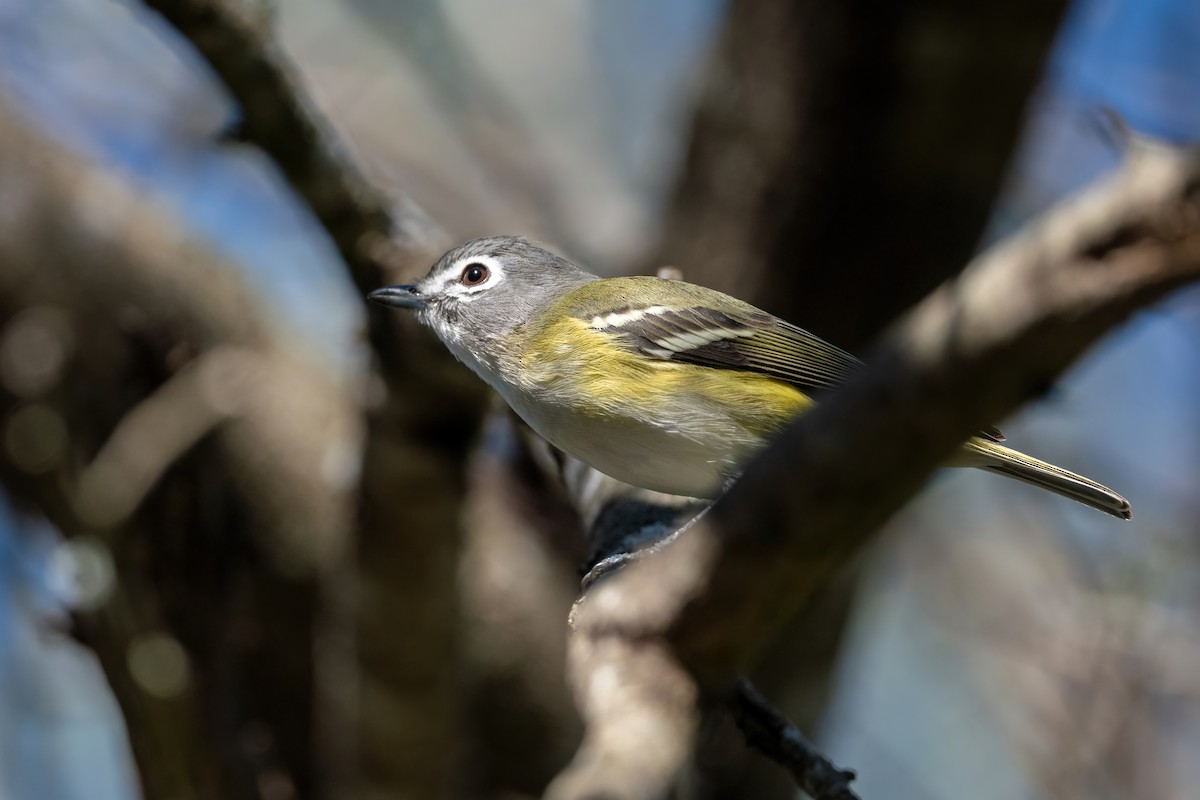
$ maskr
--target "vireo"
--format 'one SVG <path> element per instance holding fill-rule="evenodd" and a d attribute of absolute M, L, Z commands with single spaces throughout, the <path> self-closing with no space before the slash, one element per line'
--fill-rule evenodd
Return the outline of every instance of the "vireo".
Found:
<path fill-rule="evenodd" d="M 377 289 L 368 298 L 388 306 L 413 309 L 456 356 L 501 394 L 514 411 L 551 444 L 623 482 L 668 494 L 713 498 L 736 476 L 747 460 L 793 417 L 813 405 L 812 392 L 836 386 L 861 365 L 854 357 L 801 329 L 731 296 L 689 283 L 650 277 L 601 278 L 519 237 L 494 237 L 475 240 L 445 253 L 420 283 Z M 1106 486 L 998 444 L 1004 437 L 992 429 L 968 440 L 953 464 L 983 468 L 1034 484 L 1126 520 L 1132 517 L 1129 502 Z"/>

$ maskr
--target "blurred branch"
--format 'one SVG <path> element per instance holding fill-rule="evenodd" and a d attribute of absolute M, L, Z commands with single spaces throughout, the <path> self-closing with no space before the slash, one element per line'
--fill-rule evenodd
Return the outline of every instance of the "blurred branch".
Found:
<path fill-rule="evenodd" d="M 381 402 L 368 410 L 359 494 L 358 563 L 360 585 L 357 627 L 360 679 L 358 746 L 365 793 L 442 797 L 457 783 L 455 758 L 460 738 L 455 726 L 460 674 L 446 665 L 457 663 L 459 608 L 455 580 L 467 453 L 481 415 L 484 392 L 431 336 L 416 333 L 410 321 L 369 309 L 369 338 L 387 390 Z M 364 292 L 391 281 L 445 249 L 444 232 L 420 212 L 412 200 L 395 192 L 386 198 L 363 175 L 306 94 L 294 70 L 261 21 L 222 0 L 144 0 L 193 45 L 236 101 L 241 115 L 237 136 L 260 147 L 277 165 L 335 243 L 356 286 Z M 354 791 L 340 786 L 335 793 Z"/>
<path fill-rule="evenodd" d="M 122 708 L 147 797 L 234 796 L 248 792 L 265 774 L 306 794 L 312 787 L 312 607 L 319 574 L 342 556 L 354 500 L 338 465 L 354 461 L 361 435 L 356 406 L 324 373 L 297 357 L 241 282 L 236 269 L 190 239 L 156 199 L 136 192 L 111 173 L 33 131 L 17 117 L 0 108 L 0 320 L 0 404 L 9 445 L 0 454 L 0 476 L 12 496 L 42 512 L 68 536 L 95 535 L 110 550 L 118 575 L 108 595 L 77 615 L 81 636 L 96 652 Z M 167 696 L 140 681 L 131 666 L 132 647 L 147 637 L 178 639 L 198 680 Z M 210 407 L 181 426 L 180 408 L 198 403 Z M 237 745 L 253 727 L 254 754 Z M 134 481 L 116 492 L 116 478 Z M 239 664 L 236 681 L 227 666 Z"/>
<path fill-rule="evenodd" d="M 544 795 L 550 800 L 597 797 L 650 800 L 666 796 L 692 752 L 693 741 L 700 717 L 698 687 L 662 640 L 617 635 L 601 636 L 581 635 L 577 629 L 568 643 L 568 672 L 585 725 L 584 739 L 571 765 L 555 779 Z"/>
<path fill-rule="evenodd" d="M 874 0 L 782 0 L 773 3 L 733 2 L 698 100 L 686 163 L 677 182 L 653 263 L 684 265 L 691 281 L 736 294 L 855 352 L 866 347 L 882 327 L 958 271 L 973 256 L 1003 184 L 1067 1 L 1059 0 L 982 0 L 969 6 L 926 0 L 897 3 Z"/>
<path fill-rule="evenodd" d="M 220 0 L 144 0 L 147 7 L 159 13 L 196 48 L 236 100 L 239 117 L 231 136 L 258 145 L 275 163 L 333 240 L 359 289 L 364 292 L 389 282 L 384 277 L 409 264 L 414 246 L 444 236 L 433 222 L 422 215 L 407 197 L 385 197 L 358 168 L 323 117 L 304 92 L 286 55 L 275 45 L 264 19 L 241 5 Z M 425 249 L 442 249 L 440 240 Z"/>
<path fill-rule="evenodd" d="M 256 512 L 261 545 L 293 570 L 312 571 L 341 546 L 349 497 L 328 472 L 329 461 L 348 450 L 352 458 L 359 439 L 354 404 L 326 373 L 300 360 L 239 280 L 236 269 L 195 244 L 153 198 L 138 194 L 109 172 L 39 135 L 6 110 L 0 109 L 0 162 L 12 210 L 0 220 L 5 269 L 0 275 L 0 298 L 12 309 L 45 305 L 65 313 L 64 356 L 82 360 L 91 371 L 110 370 L 103 381 L 89 387 L 83 395 L 95 398 L 118 377 L 109 363 L 114 354 L 102 349 L 110 344 L 136 348 L 139 336 L 153 340 L 149 368 L 165 385 L 147 384 L 148 397 L 111 408 L 111 431 L 99 416 L 100 406 L 66 408 L 68 430 L 97 437 L 86 444 L 97 451 L 95 466 L 132 453 L 121 441 L 131 436 L 167 448 L 160 429 L 138 431 L 165 412 L 153 406 L 183 392 L 196 393 L 230 423 L 218 429 L 218 440 L 241 500 Z M 39 505 L 66 527 L 104 528 L 117 520 L 90 519 L 63 492 L 78 482 L 50 474 L 43 477 L 47 491 Z M 159 473 L 188 443 L 182 442 L 157 458 Z M 188 378 L 188 365 L 197 370 L 195 383 Z"/>
<path fill-rule="evenodd" d="M 859 800 L 849 786 L 856 776 L 854 772 L 837 768 L 813 747 L 800 730 L 775 708 L 747 680 L 743 679 L 738 682 L 736 691 L 730 703 L 730 709 L 735 721 L 744 734 L 749 745 L 783 766 L 791 772 L 799 787 L 815 800 Z"/>
<path fill-rule="evenodd" d="M 707 501 L 661 494 L 621 483 L 574 458 L 560 453 L 552 460 L 550 445 L 530 437 L 546 468 L 554 464 L 559 470 L 570 501 L 583 517 L 591 554 L 587 562 L 590 569 L 582 581 L 585 592 L 594 582 L 662 550 L 686 531 L 711 504 Z M 737 683 L 736 691 L 723 698 L 723 709 L 706 709 L 706 713 L 729 713 L 742 733 L 746 744 L 787 769 L 801 788 L 816 800 L 857 800 L 849 785 L 855 773 L 837 768 L 808 741 L 798 727 L 764 697 L 744 676 Z M 625 740 L 630 738 L 621 727 L 639 724 L 639 714 L 619 720 L 607 711 L 600 712 L 602 726 L 615 728 L 613 733 L 596 738 Z M 674 684 L 673 667 L 653 676 L 640 679 L 656 686 L 661 681 Z M 655 761 L 659 770 L 670 769 L 669 764 Z M 554 791 L 568 793 L 568 789 L 560 784 Z M 639 772 L 637 781 L 646 780 Z M 610 758 L 608 753 L 597 757 Z"/>
<path fill-rule="evenodd" d="M 80 472 L 74 497 L 75 515 L 97 527 L 108 528 L 123 522 L 136 511 L 148 492 L 173 464 L 229 415 L 231 403 L 218 392 L 205 389 L 204 383 L 213 384 L 211 373 L 221 369 L 223 360 L 237 356 L 220 348 L 202 354 L 125 414 L 89 465 Z"/>
<path fill-rule="evenodd" d="M 595 585 L 574 612 L 570 657 L 571 675 L 588 728 L 584 747 L 555 785 L 555 798 L 582 797 L 613 784 L 613 775 L 642 769 L 641 754 L 625 764 L 625 745 L 604 749 L 613 738 L 593 736 L 619 723 L 610 717 L 631 713 L 588 700 L 618 674 L 627 697 L 685 696 L 690 685 L 697 694 L 727 696 L 738 673 L 770 640 L 775 632 L 863 550 L 881 524 L 906 502 L 971 433 L 1038 395 L 1093 342 L 1136 310 L 1200 277 L 1200 156 L 1150 148 L 1136 153 L 1115 177 L 1049 214 L 1036 226 L 979 257 L 961 275 L 919 304 L 884 340 L 867 370 L 785 431 L 691 530 L 666 549 Z M 674 741 L 658 743 L 664 752 L 684 755 L 672 764 L 658 763 L 651 779 L 619 796 L 639 798 L 663 797 L 691 749 L 696 729 L 677 724 L 677 707 L 649 702 L 639 710 L 645 730 L 675 718 Z"/>

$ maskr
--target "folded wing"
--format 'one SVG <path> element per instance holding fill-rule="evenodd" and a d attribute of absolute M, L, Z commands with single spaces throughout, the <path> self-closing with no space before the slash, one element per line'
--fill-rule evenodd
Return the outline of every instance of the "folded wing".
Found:
<path fill-rule="evenodd" d="M 711 368 L 740 370 L 768 375 L 807 392 L 828 390 L 841 384 L 863 364 L 854 356 L 800 328 L 760 310 L 726 311 L 702 305 L 686 306 L 651 306 L 621 309 L 593 317 L 590 327 L 610 334 L 627 347 L 653 358 Z M 1005 440 L 997 428 L 989 428 L 978 435 L 995 442 Z"/>

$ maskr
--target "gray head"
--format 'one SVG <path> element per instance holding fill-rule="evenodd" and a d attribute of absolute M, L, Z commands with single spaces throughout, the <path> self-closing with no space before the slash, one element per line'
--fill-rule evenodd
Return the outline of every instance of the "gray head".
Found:
<path fill-rule="evenodd" d="M 487 340 L 505 337 L 539 310 L 572 288 L 597 279 L 578 266 L 520 237 L 498 236 L 474 240 L 449 251 L 436 262 L 424 279 L 415 284 L 392 286 L 373 291 L 367 298 L 384 305 L 417 310 L 423 323 L 429 325 L 456 355 L 465 361 L 482 360 L 496 349 L 488 347 Z"/>

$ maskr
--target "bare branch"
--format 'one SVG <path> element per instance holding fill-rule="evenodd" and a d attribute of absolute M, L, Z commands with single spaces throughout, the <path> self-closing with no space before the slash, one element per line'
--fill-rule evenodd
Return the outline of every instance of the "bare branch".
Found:
<path fill-rule="evenodd" d="M 155 368 L 165 377 L 210 350 L 239 351 L 242 359 L 223 358 L 199 374 L 207 380 L 202 396 L 231 422 L 217 431 L 229 472 L 239 478 L 235 488 L 257 513 L 262 545 L 300 571 L 317 567 L 344 541 L 351 494 L 332 469 L 338 459 L 355 462 L 358 445 L 357 408 L 328 375 L 292 355 L 288 338 L 270 326 L 231 266 L 220 263 L 189 239 L 153 199 L 138 195 L 105 170 L 41 138 L 8 113 L 0 126 L 0 167 L 9 200 L 0 227 L 0 250 L 6 267 L 0 279 L 0 300 L 17 308 L 44 305 L 64 313 L 71 336 L 72 358 L 100 371 L 113 354 L 103 348 L 141 334 L 160 339 L 168 348 Z M 98 470 L 123 450 L 125 459 L 109 464 L 128 473 L 130 448 L 119 445 L 129 435 L 177 453 L 211 429 L 216 417 L 197 418 L 190 433 L 177 426 L 181 419 L 148 401 L 111 434 L 116 449 L 99 450 Z M 43 510 L 66 528 L 99 525 L 59 492 L 76 483 L 49 471 Z M 62 409 L 73 435 L 109 437 L 92 406 Z M 173 458 L 165 451 L 143 467 L 148 481 Z M 120 379 L 111 371 L 88 386 L 87 395 Z M 180 440 L 170 447 L 163 434 L 164 412 Z M 128 497 L 108 523 L 133 511 Z M 166 388 L 165 400 L 179 400 L 179 393 Z M 84 472 L 86 485 L 100 474 Z M 146 423 L 154 430 L 137 432 Z"/>
<path fill-rule="evenodd" d="M 292 354 L 290 339 L 274 328 L 232 267 L 190 238 L 157 199 L 135 191 L 116 175 L 54 143 L 0 108 L 0 353 L 0 417 L 28 443 L 55 442 L 37 462 L 0 450 L 0 476 L 14 497 L 46 514 L 66 535 L 92 534 L 110 550 L 118 573 L 110 596 L 77 616 L 80 635 L 96 652 L 121 706 L 148 797 L 170 796 L 193 791 L 214 796 L 232 794 L 266 762 L 303 792 L 314 774 L 306 718 L 311 687 L 312 620 L 302 610 L 316 592 L 318 575 L 337 558 L 348 536 L 355 504 L 347 480 L 357 462 L 360 410 L 326 373 Z M 172 697 L 156 696 L 131 673 L 127 654 L 141 639 L 168 635 L 177 637 L 204 680 Z M 271 741 L 253 765 L 230 755 L 228 745 L 253 721 Z M 268 685 L 253 678 L 229 692 L 213 662 L 254 664 L 254 673 L 271 677 Z M 227 635 L 248 616 L 267 633 L 257 640 Z M 223 708 L 220 735 L 206 726 L 219 694 Z M 197 625 L 195 609 L 211 606 L 212 617 Z M 204 458 L 186 458 L 205 437 Z M 205 567 L 186 556 L 202 551 Z"/>
<path fill-rule="evenodd" d="M 663 644 L 612 637 L 594 638 L 574 636 L 569 643 L 569 675 L 587 677 L 575 683 L 576 703 L 587 723 L 584 739 L 573 763 L 576 767 L 563 772 L 546 791 L 547 800 L 588 797 L 609 797 L 630 800 L 652 800 L 661 796 L 663 787 L 672 785 L 681 765 L 690 757 L 699 717 L 698 698 L 695 684 Z M 591 669 L 591 663 L 605 664 L 605 669 Z"/>
<path fill-rule="evenodd" d="M 454 581 L 467 452 L 483 410 L 483 391 L 429 335 L 416 333 L 410 321 L 368 310 L 369 336 L 387 391 L 382 403 L 368 410 L 358 489 L 358 562 L 360 585 L 357 626 L 362 719 L 357 744 L 364 792 L 435 796 L 457 783 L 455 757 L 458 738 L 452 723 L 457 706 L 458 672 L 446 666 L 457 658 L 458 598 Z M 447 245 L 442 230 L 421 213 L 413 201 L 393 190 L 386 196 L 371 185 L 309 99 L 286 56 L 273 42 L 268 27 L 224 0 L 144 0 L 195 46 L 239 105 L 242 117 L 237 136 L 260 147 L 277 165 L 335 243 L 356 285 L 364 292 L 395 280 L 417 260 L 425 263 Z M 408 502 L 402 491 L 420 501 Z"/>
<path fill-rule="evenodd" d="M 542 459 L 547 463 L 559 466 L 569 499 L 583 519 L 591 553 L 583 583 L 584 590 L 607 575 L 658 552 L 687 531 L 709 505 L 708 501 L 666 495 L 626 485 L 571 457 L 560 454 L 558 460 Z M 802 731 L 768 701 L 746 678 L 741 678 L 734 693 L 722 699 L 724 709 L 710 708 L 707 713 L 730 713 L 749 746 L 789 771 L 801 789 L 817 800 L 858 800 L 849 786 L 856 774 L 837 768 L 807 740 Z M 594 737 L 600 741 L 615 740 L 624 747 L 631 737 L 621 735 L 622 726 L 631 725 L 628 708 L 615 709 L 581 692 L 581 707 L 595 728 L 611 728 L 611 735 Z M 644 693 L 655 698 L 667 694 L 680 680 L 677 663 L 635 676 Z M 620 753 L 602 752 L 595 757 L 586 774 L 575 774 L 571 781 L 577 782 L 579 792 L 603 777 L 604 785 L 612 783 L 610 761 L 620 763 Z M 571 675 L 586 671 L 592 640 L 585 636 L 578 646 L 571 645 Z M 691 727 L 677 726 L 659 734 L 673 734 L 676 747 L 687 748 L 694 733 Z M 577 784 L 564 781 L 555 791 L 563 791 Z M 647 709 L 635 708 L 635 716 L 646 716 Z M 669 766 L 660 760 L 654 764 L 662 771 Z M 551 447 L 542 441 L 541 449 L 548 453 Z M 659 782 L 670 782 L 669 774 Z M 647 777 L 638 771 L 639 780 Z"/>
<path fill-rule="evenodd" d="M 747 680 L 741 679 L 730 703 L 730 709 L 735 721 L 751 746 L 789 770 L 799 786 L 815 800 L 858 800 L 858 796 L 851 790 L 849 784 L 856 777 L 854 772 L 837 768 L 808 741 L 800 730 L 775 708 Z"/>
<path fill-rule="evenodd" d="M 588 686 L 600 675 L 624 672 L 623 662 L 645 647 L 659 653 L 665 643 L 706 693 L 725 694 L 738 671 L 762 648 L 776 630 L 863 549 L 879 526 L 910 498 L 971 432 L 1007 414 L 1040 392 L 1094 341 L 1131 313 L 1200 276 L 1200 160 L 1195 153 L 1140 151 L 1116 177 L 1051 213 L 1041 224 L 978 258 L 958 280 L 939 289 L 912 312 L 884 340 L 869 368 L 818 408 L 799 419 L 748 468 L 744 476 L 689 533 L 658 554 L 595 586 L 576 609 L 573 647 L 591 653 L 589 661 L 574 660 L 576 685 Z M 582 751 L 567 773 L 594 771 L 594 755 Z M 662 796 L 669 783 L 642 788 L 637 796 Z M 625 646 L 599 647 L 612 639 Z"/>
<path fill-rule="evenodd" d="M 868 370 L 831 401 L 796 423 L 747 470 L 745 478 L 704 520 L 702 537 L 721 542 L 721 566 L 704 592 L 673 625 L 669 637 L 679 646 L 681 655 L 699 674 L 719 675 L 750 654 L 776 624 L 861 550 L 872 532 L 922 486 L 929 473 L 943 463 L 972 431 L 1005 416 L 1042 391 L 1094 341 L 1137 309 L 1200 276 L 1200 163 L 1195 154 L 1148 150 L 1138 153 L 1116 177 L 1049 214 L 1040 224 L 976 259 L 958 280 L 937 290 L 887 336 Z M 738 635 L 715 647 L 714 631 L 735 624 Z"/>
<path fill-rule="evenodd" d="M 299 196 L 305 201 L 335 243 L 357 286 L 364 292 L 388 282 L 383 278 L 407 264 L 413 251 L 441 249 L 443 233 L 408 198 L 394 195 L 390 200 L 363 175 L 313 103 L 304 92 L 286 55 L 274 44 L 265 21 L 224 0 L 144 0 L 147 7 L 158 12 L 198 50 L 236 101 L 240 116 L 235 128 L 237 138 L 257 145 L 274 160 Z"/>
<path fill-rule="evenodd" d="M 73 499 L 75 514 L 91 525 L 104 529 L 120 524 L 136 510 L 152 487 L 174 463 L 230 414 L 229 401 L 220 391 L 206 390 L 205 384 L 213 385 L 212 372 L 221 372 L 223 359 L 237 357 L 226 350 L 217 349 L 203 354 L 126 413 L 90 464 L 80 472 Z"/>

